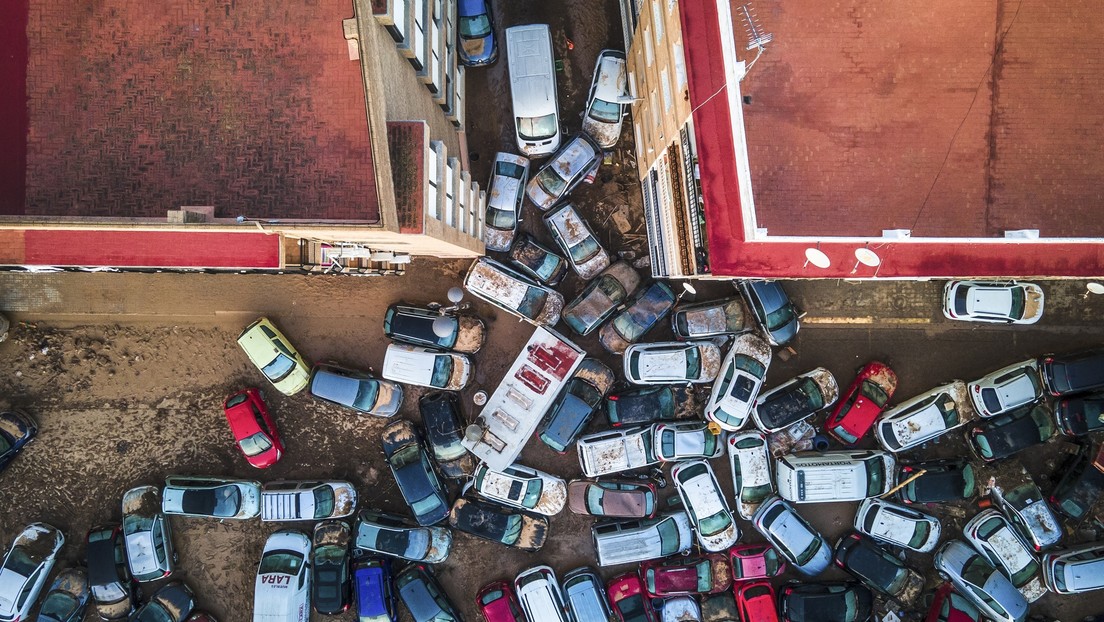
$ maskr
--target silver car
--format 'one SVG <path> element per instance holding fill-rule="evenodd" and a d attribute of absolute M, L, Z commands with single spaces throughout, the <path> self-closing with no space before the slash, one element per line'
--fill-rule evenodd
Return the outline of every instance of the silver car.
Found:
<path fill-rule="evenodd" d="M 1048 592 L 1041 578 L 1041 568 L 1034 556 L 1007 519 L 997 510 L 990 508 L 979 513 L 963 527 L 963 537 L 992 564 L 1004 574 L 1029 602 L 1034 602 Z"/>
<path fill-rule="evenodd" d="M 772 357 L 771 348 L 764 339 L 752 334 L 743 334 L 735 338 L 721 366 L 717 381 L 713 384 L 709 401 L 706 405 L 704 415 L 707 420 L 717 423 L 725 431 L 737 431 L 746 424 L 764 382 Z"/>
<path fill-rule="evenodd" d="M 941 525 L 938 519 L 928 514 L 912 508 L 871 497 L 863 500 L 860 504 L 854 520 L 855 529 L 881 542 L 923 553 L 932 552 L 938 543 L 941 533 Z"/>
<path fill-rule="evenodd" d="M 831 563 L 832 552 L 824 538 L 816 531 L 783 499 L 775 495 L 763 503 L 753 516 L 752 521 L 755 527 L 774 547 L 787 560 L 800 572 L 807 576 L 814 576 L 826 570 Z"/>
<path fill-rule="evenodd" d="M 488 189 L 484 236 L 484 242 L 487 250 L 505 252 L 509 250 L 518 229 L 524 197 L 524 188 L 528 178 L 530 163 L 527 157 L 500 152 L 496 154 Z"/>
<path fill-rule="evenodd" d="M 600 52 L 596 64 L 586 109 L 583 116 L 582 129 L 593 138 L 603 149 L 609 149 L 616 144 L 620 136 L 626 105 L 625 101 L 629 94 L 625 56 L 624 52 L 607 49 Z"/>
<path fill-rule="evenodd" d="M 1009 580 L 979 553 L 960 540 L 951 540 L 943 545 L 937 552 L 934 559 L 934 565 L 940 576 L 950 581 L 958 593 L 962 594 L 987 617 L 999 622 L 1024 622 L 1028 612 L 1028 602 Z"/>
<path fill-rule="evenodd" d="M 211 477 L 169 476 L 166 481 L 162 496 L 162 511 L 166 514 L 224 519 L 247 519 L 257 517 L 260 513 L 260 501 L 261 491 L 259 482 Z"/>
<path fill-rule="evenodd" d="M 632 266 L 623 260 L 615 262 L 603 271 L 596 279 L 592 280 L 576 298 L 564 307 L 562 316 L 566 324 L 577 334 L 583 336 L 587 335 L 599 326 L 617 310 L 618 306 L 634 294 L 640 285 L 640 276 Z"/>
<path fill-rule="evenodd" d="M 451 531 L 447 528 L 435 526 L 425 527 L 416 526 L 409 521 L 396 515 L 374 510 L 365 509 L 359 512 L 355 528 L 354 555 L 367 550 L 416 562 L 435 563 L 443 562 L 449 555 L 453 540 Z"/>
<path fill-rule="evenodd" d="M 19 621 L 26 618 L 36 601 L 47 580 L 56 561 L 57 554 L 65 542 L 64 534 L 53 526 L 41 522 L 30 524 L 17 536 L 0 565 L 0 620 L 7 622 Z"/>
<path fill-rule="evenodd" d="M 1058 553 L 1047 554 L 1043 556 L 1044 578 L 1049 588 L 1058 594 L 1070 594 L 1102 589 L 1104 585 L 1104 542 L 1096 542 Z"/>
<path fill-rule="evenodd" d="M 487 257 L 482 257 L 473 262 L 465 278 L 464 287 L 472 294 L 508 312 L 537 325 L 552 326 L 558 323 L 564 302 L 562 295 Z"/>
<path fill-rule="evenodd" d="M 152 581 L 172 575 L 176 558 L 173 545 L 171 527 L 161 510 L 162 506 L 159 489 L 152 486 L 143 486 L 130 489 L 124 495 L 122 501 L 122 525 L 129 568 L 134 579 L 140 582 Z"/>
<path fill-rule="evenodd" d="M 602 156 L 602 149 L 591 137 L 584 133 L 578 133 L 570 140 L 532 177 L 527 185 L 527 196 L 541 211 L 546 211 L 565 198 L 589 173 L 600 165 Z"/>
<path fill-rule="evenodd" d="M 564 250 L 573 269 L 583 280 L 591 280 L 610 265 L 610 255 L 600 244 L 597 237 L 572 204 L 568 203 L 545 215 L 543 219 L 559 247 Z"/>

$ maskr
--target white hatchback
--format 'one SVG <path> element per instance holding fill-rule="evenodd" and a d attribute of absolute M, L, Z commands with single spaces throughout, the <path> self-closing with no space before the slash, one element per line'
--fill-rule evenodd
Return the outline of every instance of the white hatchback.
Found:
<path fill-rule="evenodd" d="M 466 387 L 472 376 L 472 362 L 468 357 L 462 354 L 427 348 L 393 343 L 387 347 L 381 375 L 385 379 L 397 382 L 441 389 L 458 391 Z"/>
<path fill-rule="evenodd" d="M 1029 359 L 1000 369 L 968 384 L 968 393 L 978 414 L 983 417 L 992 417 L 1009 411 L 1023 405 L 1038 401 L 1045 393 L 1039 373 L 1037 359 Z"/>
<path fill-rule="evenodd" d="M 752 334 L 742 334 L 735 338 L 722 365 L 717 381 L 713 385 L 709 401 L 705 408 L 704 415 L 707 420 L 715 422 L 726 431 L 736 431 L 743 427 L 747 421 L 764 382 L 772 357 L 770 346 L 764 339 Z"/>
<path fill-rule="evenodd" d="M 954 381 L 908 400 L 884 412 L 875 425 L 875 434 L 880 444 L 886 449 L 894 453 L 911 449 L 976 419 L 976 413 L 968 397 L 965 382 Z"/>
<path fill-rule="evenodd" d="M 963 281 L 950 281 L 945 285 L 943 301 L 943 314 L 949 319 L 966 321 L 1009 324 L 1033 324 L 1042 317 L 1044 305 L 1044 294 L 1042 289 L 1034 283 Z"/>
<path fill-rule="evenodd" d="M 685 508 L 700 545 L 705 550 L 711 552 L 721 551 L 733 546 L 740 537 L 740 533 L 714 474 L 707 461 L 701 460 L 677 463 L 670 473 Z"/>
<path fill-rule="evenodd" d="M 54 527 L 45 523 L 31 523 L 19 534 L 0 565 L 0 620 L 7 622 L 16 622 L 26 617 L 34 605 L 54 566 L 57 554 L 65 542 L 64 534 Z"/>
<path fill-rule="evenodd" d="M 715 381 L 720 365 L 720 348 L 713 343 L 706 341 L 693 341 L 691 342 L 667 342 L 636 344 L 629 346 L 623 354 L 623 368 L 626 379 L 635 384 L 661 384 L 706 383 Z"/>
<path fill-rule="evenodd" d="M 309 599 L 311 583 L 310 561 L 311 541 L 305 534 L 295 531 L 277 531 L 268 538 L 264 547 L 255 582 L 253 622 L 308 622 L 310 618 L 310 606 Z"/>
<path fill-rule="evenodd" d="M 1022 540 L 1007 518 L 995 509 L 990 508 L 979 513 L 963 527 L 963 537 L 992 564 L 1004 574 L 1021 593 L 1030 604 L 1040 598 L 1048 591 L 1041 577 L 1041 567 L 1028 547 Z"/>
<path fill-rule="evenodd" d="M 734 486 L 737 511 L 745 520 L 751 520 L 761 503 L 775 491 L 771 476 L 769 449 L 764 435 L 756 430 L 730 436 L 727 442 L 728 453 Z"/>
<path fill-rule="evenodd" d="M 502 504 L 527 510 L 550 516 L 560 513 L 566 504 L 567 492 L 566 483 L 562 479 L 544 472 L 515 463 L 502 471 L 491 470 L 485 463 L 481 463 L 474 473 L 471 482 L 464 488 L 470 487 L 483 497 Z"/>
<path fill-rule="evenodd" d="M 709 430 L 709 424 L 699 421 L 691 421 L 679 423 L 653 424 L 653 438 L 655 455 L 662 462 L 671 462 L 690 459 L 710 459 L 719 457 L 724 451 L 724 434 L 716 434 Z"/>
<path fill-rule="evenodd" d="M 855 529 L 881 542 L 923 553 L 931 552 L 938 543 L 941 533 L 941 525 L 938 519 L 928 514 L 915 509 L 885 501 L 875 497 L 864 499 L 860 504 L 854 520 Z"/>
<path fill-rule="evenodd" d="M 629 95 L 625 55 L 622 51 L 606 49 L 600 52 L 596 64 L 586 109 L 583 116 L 582 129 L 593 138 L 603 149 L 609 149 L 616 144 L 620 136 L 625 109 L 628 104 L 624 102 Z"/>

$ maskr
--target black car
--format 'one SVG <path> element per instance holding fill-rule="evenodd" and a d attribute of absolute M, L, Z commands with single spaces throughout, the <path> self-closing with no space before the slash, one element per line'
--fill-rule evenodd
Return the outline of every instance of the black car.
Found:
<path fill-rule="evenodd" d="M 1039 359 L 1039 366 L 1045 385 L 1052 396 L 1063 396 L 1104 389 L 1104 348 L 1065 356 L 1046 356 Z"/>
<path fill-rule="evenodd" d="M 174 581 L 165 585 L 155 592 L 148 602 L 138 609 L 128 622 L 182 622 L 191 614 L 195 605 L 193 593 L 187 585 L 179 581 Z"/>
<path fill-rule="evenodd" d="M 920 470 L 925 470 L 924 474 L 903 487 L 898 493 L 902 501 L 906 504 L 951 501 L 967 499 L 975 495 L 975 474 L 972 466 L 964 460 L 939 460 L 903 466 L 899 469 L 897 482 L 901 483 L 912 477 Z"/>
<path fill-rule="evenodd" d="M 809 417 L 834 403 L 839 395 L 838 385 L 833 375 L 825 368 L 819 367 L 811 371 L 800 375 L 758 396 L 755 401 L 752 416 L 755 423 L 761 430 L 771 433 L 778 431 Z"/>
<path fill-rule="evenodd" d="M 744 294 L 749 306 L 771 345 L 778 346 L 784 345 L 795 337 L 800 327 L 799 314 L 781 285 L 774 281 L 756 280 L 745 280 L 738 283 L 739 290 Z"/>
<path fill-rule="evenodd" d="M 873 608 L 873 594 L 868 588 L 858 582 L 824 583 L 803 583 L 791 582 L 781 589 L 779 601 L 779 611 L 784 622 L 864 622 L 871 618 Z"/>
<path fill-rule="evenodd" d="M 412 564 L 394 577 L 393 585 L 415 622 L 462 622 L 459 610 L 451 601 L 435 578 L 430 567 L 422 564 Z"/>
<path fill-rule="evenodd" d="M 539 431 L 539 438 L 551 448 L 561 454 L 565 453 L 585 427 L 614 381 L 614 374 L 609 368 L 594 359 L 586 358 L 580 365 L 575 374 L 550 408 Z"/>
<path fill-rule="evenodd" d="M 1104 398 L 1104 391 L 1103 391 L 1077 397 L 1062 399 L 1057 405 L 1055 411 L 1056 423 L 1063 433 L 1070 436 L 1083 436 L 1104 428 Z"/>
<path fill-rule="evenodd" d="M 0 412 L 0 470 L 4 469 L 25 446 L 33 440 L 38 431 L 38 424 L 31 416 L 19 411 Z"/>
<path fill-rule="evenodd" d="M 444 476 L 457 479 L 471 476 L 475 465 L 473 457 L 461 443 L 464 430 L 462 423 L 464 419 L 457 394 L 453 392 L 432 392 L 422 396 L 419 400 L 419 409 L 426 432 L 426 437 L 438 466 Z"/>
<path fill-rule="evenodd" d="M 36 622 L 81 622 L 89 597 L 88 581 L 86 572 L 79 568 L 68 568 L 58 574 L 42 602 Z"/>
<path fill-rule="evenodd" d="M 924 585 L 924 579 L 919 573 L 907 567 L 896 557 L 892 555 L 870 538 L 856 532 L 851 532 L 840 539 L 835 548 L 834 561 L 836 565 L 853 575 L 869 587 L 895 600 L 902 606 L 909 607 L 917 600 Z"/>
<path fill-rule="evenodd" d="M 102 620 L 124 620 L 134 611 L 136 599 L 132 589 L 132 580 L 128 566 L 122 529 L 120 525 L 107 525 L 94 528 L 88 532 L 86 550 L 89 587 L 99 615 Z"/>
<path fill-rule="evenodd" d="M 477 352 L 484 344 L 486 329 L 484 322 L 478 318 L 468 314 L 456 314 L 444 313 L 438 308 L 430 308 L 401 304 L 394 304 L 388 307 L 384 317 L 384 332 L 387 337 L 393 340 L 417 346 L 446 349 L 469 354 Z M 437 321 L 443 318 L 446 322 L 449 329 L 445 335 L 438 335 L 434 328 L 436 322 L 439 331 L 441 324 Z"/>
<path fill-rule="evenodd" d="M 312 573 L 311 596 L 314 609 L 321 614 L 330 615 L 339 614 L 349 608 L 351 600 L 349 565 L 349 547 L 351 532 L 349 524 L 340 520 L 327 520 L 316 525 L 313 532 L 312 545 Z"/>
<path fill-rule="evenodd" d="M 448 516 L 449 506 L 445 489 L 428 457 L 423 441 L 412 423 L 406 420 L 401 420 L 388 425 L 381 434 L 383 449 L 390 468 L 397 482 L 404 499 L 413 512 L 419 525 L 428 526 L 442 521 Z"/>
<path fill-rule="evenodd" d="M 966 433 L 966 439 L 972 452 L 987 463 L 1003 458 L 1050 439 L 1055 433 L 1054 420 L 1049 406 L 1044 401 L 1017 408 L 1007 413 L 990 418 L 969 429 Z"/>
<path fill-rule="evenodd" d="M 653 385 L 617 393 L 606 398 L 606 410 L 609 423 L 615 427 L 639 424 L 644 424 L 675 419 L 678 405 L 683 404 L 690 399 L 690 394 L 685 388 L 668 385 Z"/>
<path fill-rule="evenodd" d="M 565 258 L 535 241 L 532 237 L 526 234 L 520 234 L 511 249 L 509 255 L 512 264 L 517 267 L 525 274 L 544 284 L 554 287 L 562 281 L 568 270 L 568 263 Z"/>
<path fill-rule="evenodd" d="M 449 518 L 450 526 L 465 533 L 508 546 L 528 551 L 537 551 L 542 547 L 547 537 L 549 523 L 547 518 L 496 504 L 476 499 L 461 498 L 454 502 Z"/>
<path fill-rule="evenodd" d="M 1081 447 L 1078 453 L 1068 462 L 1061 478 L 1049 497 L 1051 507 L 1056 511 L 1075 521 L 1079 521 L 1088 515 L 1104 491 L 1104 474 L 1093 465 L 1097 446 L 1086 442 Z"/>

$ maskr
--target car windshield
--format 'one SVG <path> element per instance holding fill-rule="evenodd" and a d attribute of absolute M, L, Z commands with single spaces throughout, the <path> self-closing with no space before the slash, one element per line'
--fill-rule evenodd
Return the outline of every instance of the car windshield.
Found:
<path fill-rule="evenodd" d="M 518 133 L 522 139 L 532 141 L 545 140 L 555 135 L 560 130 L 557 126 L 556 117 L 555 113 L 539 117 L 517 117 L 516 120 Z"/>
<path fill-rule="evenodd" d="M 765 374 L 766 369 L 761 362 L 751 357 L 744 355 L 736 355 L 733 360 L 733 363 L 736 368 L 740 369 L 757 378 L 762 378 Z"/>
<path fill-rule="evenodd" d="M 772 485 L 768 483 L 758 486 L 745 486 L 741 488 L 740 500 L 744 503 L 749 504 L 760 503 L 764 500 L 772 493 Z"/>
<path fill-rule="evenodd" d="M 270 363 L 260 369 L 272 382 L 278 382 L 291 373 L 295 366 L 295 360 L 280 352 Z"/>
<path fill-rule="evenodd" d="M 6 569 L 24 577 L 28 577 L 38 568 L 38 564 L 28 557 L 25 551 L 20 546 L 12 549 L 6 561 Z"/>
<path fill-rule="evenodd" d="M 127 535 L 150 530 L 154 524 L 151 518 L 133 514 L 127 514 L 123 520 L 123 527 L 124 531 Z"/>
<path fill-rule="evenodd" d="M 648 619 L 644 610 L 645 603 L 642 594 L 638 594 L 622 599 L 615 604 L 625 622 L 634 622 L 639 619 Z"/>
<path fill-rule="evenodd" d="M 441 499 L 435 494 L 431 494 L 422 499 L 413 501 L 409 505 L 416 516 L 423 516 L 435 510 L 441 506 Z"/>
<path fill-rule="evenodd" d="M 685 350 L 686 362 L 686 366 L 685 377 L 688 379 L 695 379 L 699 377 L 701 372 L 701 354 L 699 348 L 696 347 Z"/>
<path fill-rule="evenodd" d="M 1011 296 L 1009 316 L 1014 319 L 1020 319 L 1023 317 L 1025 308 L 1025 290 L 1021 287 L 1013 287 L 1010 292 Z"/>
<path fill-rule="evenodd" d="M 880 456 L 875 456 L 865 460 L 868 478 L 868 486 L 866 496 L 871 497 L 884 493 L 885 479 L 885 466 L 883 461 Z"/>
<path fill-rule="evenodd" d="M 521 302 L 518 307 L 517 311 L 526 317 L 533 318 L 537 317 L 544 307 L 547 296 L 547 291 L 534 287 L 527 287 L 526 292 Z"/>
<path fill-rule="evenodd" d="M 243 453 L 247 456 L 256 456 L 272 448 L 273 446 L 269 438 L 262 432 L 258 432 L 248 437 L 241 440 L 239 444 Z"/>
<path fill-rule="evenodd" d="M 773 331 L 793 321 L 794 315 L 792 307 L 787 304 L 769 313 L 766 317 L 766 323 L 769 330 Z"/>
<path fill-rule="evenodd" d="M 333 489 L 329 486 L 319 486 L 313 490 L 315 509 L 315 518 L 322 518 L 328 517 L 333 514 L 335 503 L 335 495 Z"/>
<path fill-rule="evenodd" d="M 301 566 L 304 562 L 304 555 L 290 550 L 276 550 L 263 554 L 258 571 L 258 575 L 277 573 L 285 574 L 294 576 L 298 574 Z"/>
<path fill-rule="evenodd" d="M 525 493 L 521 500 L 521 504 L 528 508 L 532 508 L 536 506 L 540 499 L 543 489 L 543 480 L 537 476 L 532 479 L 527 481 L 525 485 Z"/>
<path fill-rule="evenodd" d="M 488 15 L 482 14 L 483 15 L 459 17 L 459 31 L 461 36 L 467 38 L 482 38 L 491 32 L 491 23 Z"/>
<path fill-rule="evenodd" d="M 43 619 L 48 618 L 56 620 L 63 620 L 79 606 L 79 602 L 72 596 L 63 592 L 54 592 L 44 601 L 39 612 L 39 619 Z"/>
<path fill-rule="evenodd" d="M 569 248 L 570 255 L 575 263 L 582 263 L 592 258 L 600 252 L 601 248 L 596 239 L 592 235 L 587 237 Z"/>
<path fill-rule="evenodd" d="M 548 281 L 554 276 L 562 261 L 562 259 L 556 255 L 530 246 L 531 251 L 524 256 L 523 264 L 529 268 L 536 274 L 538 278 L 544 281 Z"/>
<path fill-rule="evenodd" d="M 11 449 L 12 445 L 8 440 L 4 434 L 0 434 L 0 454 L 4 453 Z"/>
<path fill-rule="evenodd" d="M 708 536 L 719 533 L 727 528 L 732 522 L 732 515 L 727 511 L 722 510 L 714 514 L 699 520 L 698 530 L 700 534 Z"/>
<path fill-rule="evenodd" d="M 176 622 L 177 618 L 166 610 L 161 604 L 156 601 L 151 601 L 144 608 L 141 615 L 133 619 L 136 622 Z"/>
<path fill-rule="evenodd" d="M 877 384 L 869 380 L 864 380 L 861 386 L 861 393 L 879 407 L 884 407 L 889 398 L 888 394 Z"/>
<path fill-rule="evenodd" d="M 357 393 L 353 403 L 353 407 L 363 411 L 369 411 L 374 408 L 379 392 L 379 381 L 363 379 L 358 382 Z"/>
<path fill-rule="evenodd" d="M 327 545 L 315 549 L 314 554 L 315 561 L 339 563 L 346 557 L 346 549 L 336 545 Z"/>
<path fill-rule="evenodd" d="M 225 485 L 214 489 L 194 490 L 185 490 L 182 496 L 182 509 L 186 514 L 209 515 L 223 517 L 232 516 L 238 512 L 241 499 L 241 493 L 237 486 L 231 485 Z"/>
<path fill-rule="evenodd" d="M 849 431 L 841 424 L 831 428 L 831 431 L 848 444 L 854 444 L 860 439 Z"/>
<path fill-rule="evenodd" d="M 486 224 L 493 228 L 503 230 L 512 230 L 516 224 L 516 212 L 513 210 L 503 210 L 488 206 L 487 213 Z"/>
<path fill-rule="evenodd" d="M 796 560 L 798 565 L 803 565 L 809 562 L 814 556 L 820 548 L 821 542 L 818 538 L 813 537 L 807 547 L 797 555 Z"/>
<path fill-rule="evenodd" d="M 432 386 L 444 388 L 448 385 L 452 374 L 453 364 L 452 356 L 441 354 L 434 357 L 433 371 L 430 383 Z"/>
<path fill-rule="evenodd" d="M 621 105 L 609 102 L 596 98 L 590 110 L 589 116 L 598 121 L 608 123 L 615 123 L 621 118 Z"/>
<path fill-rule="evenodd" d="M 554 167 L 547 166 L 537 174 L 536 179 L 537 184 L 547 192 L 551 196 L 557 197 L 566 190 L 567 180 L 560 176 L 557 172 Z"/>
<path fill-rule="evenodd" d="M 112 583 L 101 585 L 92 585 L 90 586 L 93 597 L 99 602 L 111 603 L 122 599 L 128 595 L 116 581 Z"/>

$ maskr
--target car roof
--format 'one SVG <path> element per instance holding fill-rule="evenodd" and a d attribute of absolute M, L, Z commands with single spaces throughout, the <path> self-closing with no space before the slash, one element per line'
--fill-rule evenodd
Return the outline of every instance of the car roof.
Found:
<path fill-rule="evenodd" d="M 310 390 L 312 395 L 341 404 L 351 404 L 355 401 L 359 391 L 361 380 L 347 377 L 333 372 L 323 367 L 317 367 L 311 381 Z"/>
<path fill-rule="evenodd" d="M 626 63 L 623 52 L 607 50 L 602 52 L 598 59 L 597 74 L 596 80 L 597 86 L 594 93 L 595 97 L 611 103 L 619 103 L 618 99 L 626 92 L 627 79 Z"/>

